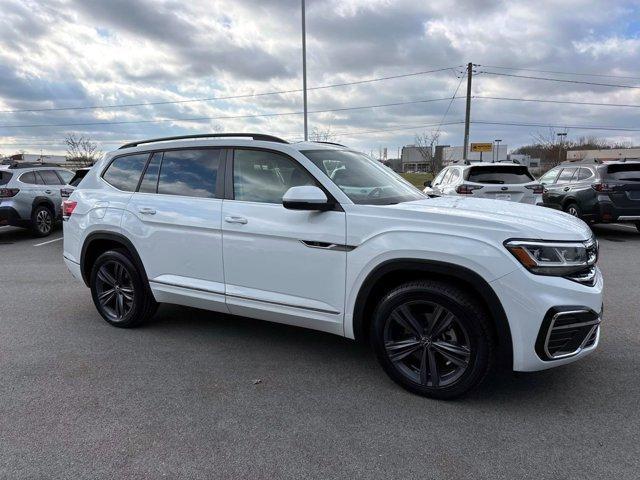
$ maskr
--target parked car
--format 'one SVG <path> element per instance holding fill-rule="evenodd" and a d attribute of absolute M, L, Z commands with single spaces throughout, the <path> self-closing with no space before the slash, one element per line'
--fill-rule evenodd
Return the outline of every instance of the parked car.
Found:
<path fill-rule="evenodd" d="M 424 192 L 432 196 L 450 195 L 459 196 L 469 196 L 525 203 L 536 205 L 542 203 L 542 194 L 543 188 L 535 179 L 526 166 L 510 163 L 468 163 L 445 167 L 432 182 L 425 182 Z"/>
<path fill-rule="evenodd" d="M 56 221 L 61 219 L 61 187 L 67 184 L 73 176 L 73 172 L 62 168 L 37 164 L 18 163 L 13 165 L 0 165 L 0 225 L 9 225 L 30 228 L 36 236 L 41 237 L 47 236 L 51 233 Z"/>
<path fill-rule="evenodd" d="M 588 162 L 566 162 L 552 169 L 539 179 L 544 186 L 543 202 L 545 206 L 564 211 L 589 223 L 631 222 L 640 232 L 640 161 L 623 161 L 607 162 L 606 164 L 590 161 Z"/>
<path fill-rule="evenodd" d="M 598 246 L 586 224 L 563 213 L 529 205 L 468 197 L 429 198 L 382 165 L 362 154 L 340 145 L 311 142 L 289 143 L 273 136 L 254 134 L 211 134 L 134 142 L 108 154 L 94 166 L 64 204 L 64 261 L 73 275 L 89 287 L 97 310 L 107 322 L 118 327 L 132 327 L 152 318 L 160 301 L 305 327 L 370 342 L 384 370 L 396 382 L 414 393 L 437 398 L 453 398 L 478 385 L 495 362 L 519 371 L 540 370 L 572 362 L 594 351 L 599 343 L 603 280 L 596 263 Z"/>
<path fill-rule="evenodd" d="M 62 199 L 67 199 L 79 184 L 80 182 L 86 175 L 90 169 L 90 167 L 86 167 L 84 168 L 77 169 L 74 175 L 68 183 L 68 185 L 60 191 Z"/>

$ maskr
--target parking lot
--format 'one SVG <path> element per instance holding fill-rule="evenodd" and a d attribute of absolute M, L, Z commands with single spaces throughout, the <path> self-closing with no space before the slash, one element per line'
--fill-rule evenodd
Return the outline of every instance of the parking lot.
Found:
<path fill-rule="evenodd" d="M 640 464 L 638 400 L 640 396 L 640 296 L 638 292 L 640 234 L 632 226 L 594 227 L 601 243 L 601 265 L 606 281 L 605 318 L 599 350 L 581 362 L 547 371 L 528 374 L 499 373 L 491 377 L 469 397 L 453 402 L 432 401 L 405 392 L 384 374 L 367 348 L 328 334 L 174 306 L 161 306 L 155 322 L 134 330 L 112 328 L 98 316 L 85 286 L 73 280 L 62 262 L 61 230 L 44 239 L 34 239 L 27 231 L 5 226 L 0 231 L 0 478 L 160 478 L 507 478 L 639 478 Z"/>

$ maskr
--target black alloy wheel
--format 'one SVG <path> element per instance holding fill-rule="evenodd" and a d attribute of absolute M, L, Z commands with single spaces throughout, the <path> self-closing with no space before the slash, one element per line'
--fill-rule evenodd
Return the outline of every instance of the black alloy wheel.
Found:
<path fill-rule="evenodd" d="M 93 265 L 90 277 L 90 284 L 93 301 L 98 311 L 105 320 L 116 327 L 134 327 L 151 318 L 157 309 L 157 305 L 143 274 L 136 267 L 126 251 L 122 250 L 110 250 L 99 256 Z"/>
<path fill-rule="evenodd" d="M 494 334 L 490 320 L 483 307 L 472 297 L 456 286 L 445 282 L 424 280 L 404 284 L 391 290 L 382 298 L 375 311 L 371 327 L 371 339 L 377 358 L 386 372 L 394 381 L 410 391 L 425 396 L 442 399 L 454 398 L 467 392 L 479 384 L 490 370 L 493 356 Z"/>

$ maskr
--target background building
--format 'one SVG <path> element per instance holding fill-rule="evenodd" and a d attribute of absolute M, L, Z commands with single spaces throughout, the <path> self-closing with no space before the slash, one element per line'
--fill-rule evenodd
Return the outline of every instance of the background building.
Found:
<path fill-rule="evenodd" d="M 65 165 L 67 162 L 66 156 L 61 155 L 37 154 L 19 153 L 7 157 L 3 157 L 2 160 L 6 163 L 23 163 L 27 162 L 32 163 L 43 163 L 59 165 Z"/>
<path fill-rule="evenodd" d="M 430 152 L 426 151 L 427 158 L 421 153 L 420 148 L 414 145 L 410 145 L 402 147 L 401 156 L 402 172 L 426 172 L 430 170 L 430 162 L 431 156 Z"/>
<path fill-rule="evenodd" d="M 566 157 L 568 161 L 587 160 L 596 160 L 609 161 L 625 159 L 640 159 L 640 148 L 621 148 L 617 149 L 582 150 L 570 150 L 566 152 Z"/>

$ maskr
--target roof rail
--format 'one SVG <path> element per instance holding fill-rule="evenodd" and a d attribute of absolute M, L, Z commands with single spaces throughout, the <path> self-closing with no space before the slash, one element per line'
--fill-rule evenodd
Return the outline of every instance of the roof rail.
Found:
<path fill-rule="evenodd" d="M 212 138 L 230 138 L 239 137 L 252 138 L 253 140 L 264 141 L 268 141 L 289 144 L 286 140 L 271 135 L 247 133 L 214 133 L 210 134 L 200 134 L 166 137 L 130 142 L 118 148 L 122 149 L 134 147 L 145 144 L 175 140 L 191 139 Z"/>
<path fill-rule="evenodd" d="M 56 163 L 49 163 L 29 162 L 16 162 L 9 164 L 9 169 L 17 169 L 26 168 L 43 167 L 56 168 L 60 168 L 60 165 Z"/>
<path fill-rule="evenodd" d="M 338 146 L 346 148 L 348 148 L 347 146 L 335 142 L 323 141 L 313 141 L 313 143 L 316 143 L 325 144 Z"/>

